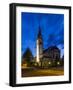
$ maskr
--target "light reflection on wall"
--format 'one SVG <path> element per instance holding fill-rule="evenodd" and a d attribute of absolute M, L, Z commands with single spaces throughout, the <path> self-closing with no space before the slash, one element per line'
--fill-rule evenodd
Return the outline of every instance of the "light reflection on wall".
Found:
<path fill-rule="evenodd" d="M 37 47 L 36 46 L 37 51 L 36 54 L 37 52 L 36 62 L 39 62 L 40 60 L 39 56 L 40 58 L 39 53 L 39 44 L 38 43 L 39 43 L 37 39 Z"/>

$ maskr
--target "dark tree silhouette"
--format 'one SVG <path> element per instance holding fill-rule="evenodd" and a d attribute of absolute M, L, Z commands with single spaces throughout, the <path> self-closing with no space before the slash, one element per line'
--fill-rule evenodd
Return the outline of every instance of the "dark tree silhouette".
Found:
<path fill-rule="evenodd" d="M 22 58 L 24 59 L 25 58 L 27 63 L 31 63 L 30 62 L 33 57 L 33 56 L 29 48 L 28 47 L 26 51 L 23 55 Z"/>

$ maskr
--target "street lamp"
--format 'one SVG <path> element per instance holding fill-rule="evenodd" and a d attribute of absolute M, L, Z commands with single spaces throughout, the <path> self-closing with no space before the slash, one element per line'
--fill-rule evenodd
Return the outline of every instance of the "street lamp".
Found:
<path fill-rule="evenodd" d="M 49 64 L 51 64 L 50 60 L 48 63 Z"/>
<path fill-rule="evenodd" d="M 60 62 L 57 62 L 58 65 L 60 65 Z"/>

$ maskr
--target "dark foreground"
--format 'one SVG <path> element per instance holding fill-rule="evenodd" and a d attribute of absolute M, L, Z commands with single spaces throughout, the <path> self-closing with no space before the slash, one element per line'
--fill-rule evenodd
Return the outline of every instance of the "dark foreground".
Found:
<path fill-rule="evenodd" d="M 21 69 L 21 76 L 23 77 L 27 77 L 40 76 L 57 76 L 64 75 L 64 71 L 63 67 L 56 67 L 58 68 L 55 67 L 53 68 L 43 69 L 41 69 L 37 68 L 39 69 L 33 68 L 25 68 Z"/>

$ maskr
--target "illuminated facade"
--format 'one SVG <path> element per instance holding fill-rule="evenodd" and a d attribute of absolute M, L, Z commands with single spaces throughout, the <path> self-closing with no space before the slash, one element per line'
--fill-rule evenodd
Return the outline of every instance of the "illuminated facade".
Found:
<path fill-rule="evenodd" d="M 43 42 L 41 32 L 40 27 L 39 29 L 38 36 L 36 44 L 36 54 L 37 52 L 36 58 L 36 62 L 40 62 L 41 58 L 42 60 L 43 54 Z"/>
<path fill-rule="evenodd" d="M 48 47 L 47 49 L 43 49 L 43 42 L 40 26 L 39 29 L 36 42 L 36 56 L 35 57 L 33 56 L 31 51 L 29 50 L 31 49 L 27 49 L 25 53 L 23 55 L 23 60 L 22 61 L 23 65 L 26 64 L 27 62 L 29 67 L 30 65 L 33 66 L 35 65 L 36 67 L 38 65 L 42 67 L 54 66 L 61 65 L 59 64 L 63 65 L 63 61 L 65 60 L 61 60 L 60 56 L 60 52 L 59 48 L 58 48 L 55 46 Z M 26 60 L 26 63 L 25 62 Z M 32 65 L 32 63 L 33 63 L 33 64 Z"/>

